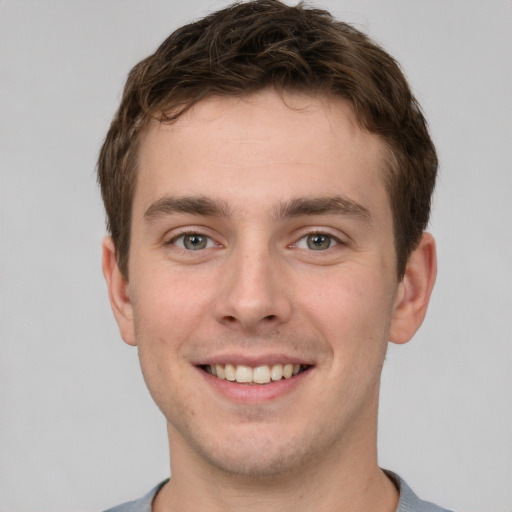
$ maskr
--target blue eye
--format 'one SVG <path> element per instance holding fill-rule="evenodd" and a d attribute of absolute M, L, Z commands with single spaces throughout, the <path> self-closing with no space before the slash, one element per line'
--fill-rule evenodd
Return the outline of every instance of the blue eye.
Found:
<path fill-rule="evenodd" d="M 323 233 L 313 233 L 302 238 L 297 242 L 296 247 L 303 249 L 306 249 L 318 251 L 329 249 L 339 244 L 339 241 L 335 238 L 327 234 Z"/>
<path fill-rule="evenodd" d="M 178 237 L 173 240 L 173 243 L 177 246 L 183 249 L 194 251 L 209 248 L 215 246 L 215 244 L 212 239 L 204 235 L 197 233 L 192 233 L 188 234 L 185 234 Z"/>

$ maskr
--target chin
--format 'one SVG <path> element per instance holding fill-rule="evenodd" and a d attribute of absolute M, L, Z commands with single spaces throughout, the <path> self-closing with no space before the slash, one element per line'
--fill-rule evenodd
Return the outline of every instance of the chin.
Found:
<path fill-rule="evenodd" d="M 220 454 L 204 454 L 208 459 L 209 464 L 227 474 L 248 478 L 265 480 L 281 476 L 292 473 L 298 466 L 302 465 L 302 460 L 309 457 L 303 457 L 304 453 L 298 453 L 296 449 L 292 451 L 292 446 L 278 447 L 273 447 L 268 444 L 265 450 L 244 446 L 234 446 Z"/>
<path fill-rule="evenodd" d="M 308 439 L 303 435 L 294 435 L 290 432 L 277 434 L 270 429 L 265 432 L 265 428 L 252 426 L 248 428 L 238 428 L 236 434 L 231 434 L 215 439 L 196 439 L 191 443 L 197 455 L 211 467 L 228 475 L 245 478 L 266 480 L 291 474 L 297 469 L 311 462 L 321 450 L 321 443 L 319 439 Z"/>

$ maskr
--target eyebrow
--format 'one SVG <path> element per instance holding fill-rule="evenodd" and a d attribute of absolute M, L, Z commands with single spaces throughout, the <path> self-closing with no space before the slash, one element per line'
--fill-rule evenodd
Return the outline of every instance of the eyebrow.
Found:
<path fill-rule="evenodd" d="M 326 197 L 298 197 L 274 206 L 274 217 L 282 219 L 310 215 L 340 215 L 356 217 L 367 220 L 371 217 L 369 210 L 360 204 L 344 196 L 330 196 Z M 218 217 L 232 217 L 232 211 L 226 202 L 209 198 L 204 196 L 166 196 L 152 203 L 142 216 L 148 222 L 161 217 L 178 213 L 183 213 L 201 216 Z"/>
<path fill-rule="evenodd" d="M 152 203 L 142 216 L 146 221 L 150 221 L 160 217 L 177 213 L 184 213 L 202 216 L 212 216 L 227 217 L 231 216 L 231 211 L 227 204 L 223 201 L 215 200 L 202 196 L 179 196 L 181 197 L 166 196 Z"/>
<path fill-rule="evenodd" d="M 344 196 L 330 196 L 326 197 L 317 197 L 311 198 L 307 197 L 303 197 L 292 199 L 278 206 L 275 211 L 276 218 L 283 218 L 296 217 L 306 215 L 340 215 L 356 217 L 366 220 L 370 219 L 371 215 L 369 210 L 360 204 Z"/>

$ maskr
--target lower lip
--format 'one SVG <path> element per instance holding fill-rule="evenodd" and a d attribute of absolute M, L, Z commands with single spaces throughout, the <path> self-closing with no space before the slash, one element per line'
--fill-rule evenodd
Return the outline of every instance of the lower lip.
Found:
<path fill-rule="evenodd" d="M 311 367 L 306 370 L 290 378 L 277 381 L 273 381 L 267 384 L 243 384 L 218 378 L 207 373 L 199 367 L 198 370 L 206 381 L 216 392 L 233 401 L 241 403 L 260 403 L 275 400 L 286 395 L 296 388 L 307 376 L 312 371 Z"/>

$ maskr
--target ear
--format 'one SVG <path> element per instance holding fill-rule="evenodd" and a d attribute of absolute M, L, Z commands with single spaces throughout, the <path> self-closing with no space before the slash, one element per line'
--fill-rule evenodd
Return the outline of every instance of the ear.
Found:
<path fill-rule="evenodd" d="M 110 301 L 114 316 L 119 327 L 122 338 L 127 344 L 136 346 L 134 323 L 133 322 L 133 309 L 129 294 L 129 287 L 128 282 L 120 271 L 117 261 L 115 247 L 111 237 L 107 237 L 103 240 L 102 247 L 102 263 L 103 273 L 107 284 Z"/>
<path fill-rule="evenodd" d="M 437 271 L 437 263 L 435 241 L 432 235 L 428 233 L 424 233 L 417 248 L 411 254 L 408 260 L 403 278 L 398 287 L 391 324 L 390 335 L 390 342 L 401 344 L 408 342 L 419 328 L 424 319 L 435 280 Z"/>

